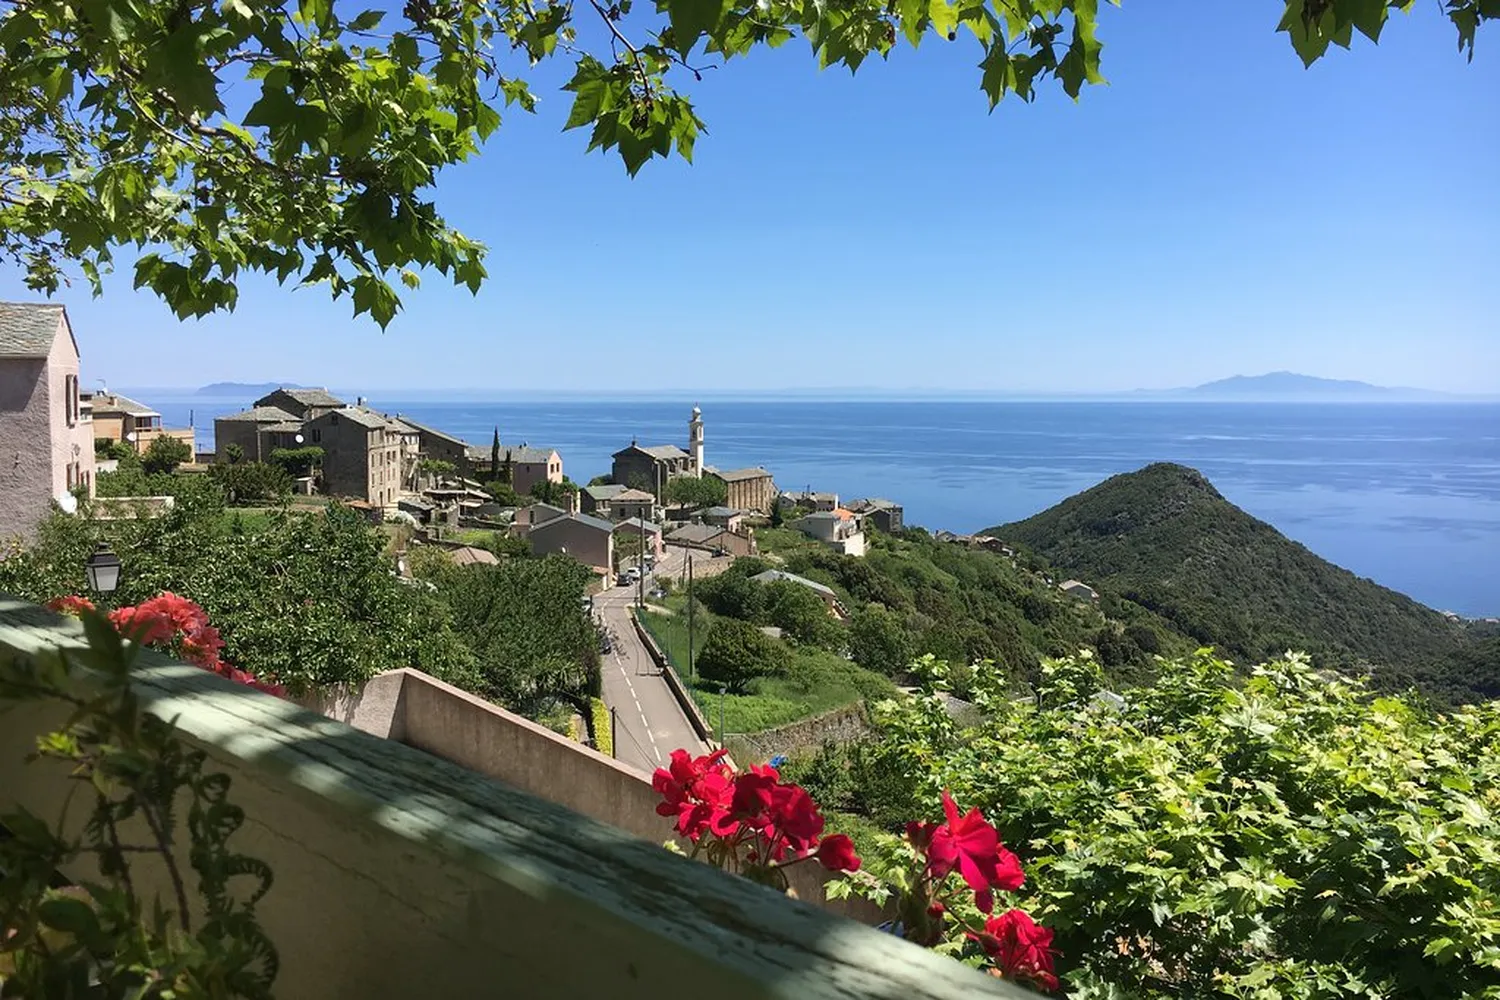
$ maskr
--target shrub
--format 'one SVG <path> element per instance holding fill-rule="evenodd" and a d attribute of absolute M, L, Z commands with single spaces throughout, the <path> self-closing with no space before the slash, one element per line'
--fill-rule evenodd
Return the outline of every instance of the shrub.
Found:
<path fill-rule="evenodd" d="M 709 634 L 708 639 L 697 658 L 697 671 L 704 679 L 726 685 L 731 692 L 743 693 L 752 679 L 787 673 L 791 660 L 785 646 L 767 636 L 750 623 L 730 618 L 715 620 Z"/>
<path fill-rule="evenodd" d="M 190 462 L 193 458 L 192 450 L 186 443 L 177 438 L 165 435 L 160 435 L 153 439 L 142 457 L 142 465 L 146 472 L 151 474 L 172 472 L 179 465 L 185 462 Z"/>
<path fill-rule="evenodd" d="M 235 464 L 216 464 L 209 467 L 209 475 L 224 489 L 228 502 L 232 505 L 249 505 L 278 502 L 290 496 L 293 484 L 290 476 L 279 466 L 258 462 L 243 462 Z"/>

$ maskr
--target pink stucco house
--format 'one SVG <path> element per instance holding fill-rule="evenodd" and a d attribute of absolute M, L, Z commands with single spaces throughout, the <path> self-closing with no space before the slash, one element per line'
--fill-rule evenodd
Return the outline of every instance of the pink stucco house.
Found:
<path fill-rule="evenodd" d="M 54 501 L 71 510 L 73 489 L 83 487 L 92 495 L 95 469 L 93 434 L 89 413 L 79 397 L 80 355 L 65 311 L 62 305 L 0 302 L 0 545 L 17 536 L 29 540 Z"/>

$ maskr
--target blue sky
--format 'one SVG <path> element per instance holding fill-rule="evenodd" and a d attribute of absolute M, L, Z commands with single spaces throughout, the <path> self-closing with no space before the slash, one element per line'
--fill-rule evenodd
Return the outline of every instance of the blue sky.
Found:
<path fill-rule="evenodd" d="M 972 39 L 899 49 L 888 62 L 820 73 L 800 42 L 707 73 L 692 92 L 708 127 L 693 164 L 653 162 L 631 181 L 616 158 L 584 153 L 587 131 L 559 132 L 569 104 L 556 70 L 533 78 L 543 102 L 536 117 L 512 111 L 479 160 L 443 174 L 437 198 L 449 221 L 490 245 L 490 282 L 476 298 L 431 276 L 385 333 L 324 291 L 246 280 L 236 313 L 181 323 L 153 298 L 132 291 L 126 262 L 97 301 L 78 288 L 63 294 L 85 355 L 86 376 L 119 385 L 191 386 L 213 381 L 288 380 L 345 387 L 563 390 L 753 390 L 831 387 L 1085 392 L 1172 386 L 1277 369 L 1459 391 L 1500 392 L 1500 189 L 1488 180 L 1500 157 L 1500 31 L 1482 29 L 1475 63 L 1466 64 L 1435 1 L 1392 21 L 1379 48 L 1359 40 L 1306 71 L 1275 26 L 1281 4 L 1154 0 L 1101 11 L 1106 86 L 1087 89 L 1078 105 L 1050 90 L 1031 106 L 1009 99 L 987 116 Z M 0 268 L 0 299 L 27 298 L 16 270 Z"/>

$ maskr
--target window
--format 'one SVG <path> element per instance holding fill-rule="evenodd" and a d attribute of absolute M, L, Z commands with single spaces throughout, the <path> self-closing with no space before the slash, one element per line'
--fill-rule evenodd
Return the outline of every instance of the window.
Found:
<path fill-rule="evenodd" d="M 312 429 L 311 436 L 312 441 L 316 443 L 321 441 L 321 429 Z"/>
<path fill-rule="evenodd" d="M 71 462 L 66 465 L 65 475 L 66 473 L 66 485 L 67 489 L 71 490 L 76 486 L 77 464 Z M 71 378 L 70 375 L 65 378 Z"/>
<path fill-rule="evenodd" d="M 79 403 L 78 396 L 79 388 L 77 375 L 67 373 L 64 378 L 64 396 L 65 420 L 68 427 L 76 426 L 79 414 Z"/>

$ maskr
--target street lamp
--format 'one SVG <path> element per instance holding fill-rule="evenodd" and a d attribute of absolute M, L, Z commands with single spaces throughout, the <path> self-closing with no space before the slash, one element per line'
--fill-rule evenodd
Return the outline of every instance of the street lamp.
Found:
<path fill-rule="evenodd" d="M 104 595 L 112 593 L 117 589 L 121 572 L 121 560 L 110 548 L 107 543 L 101 542 L 87 559 L 85 565 L 89 586 L 94 592 Z"/>

